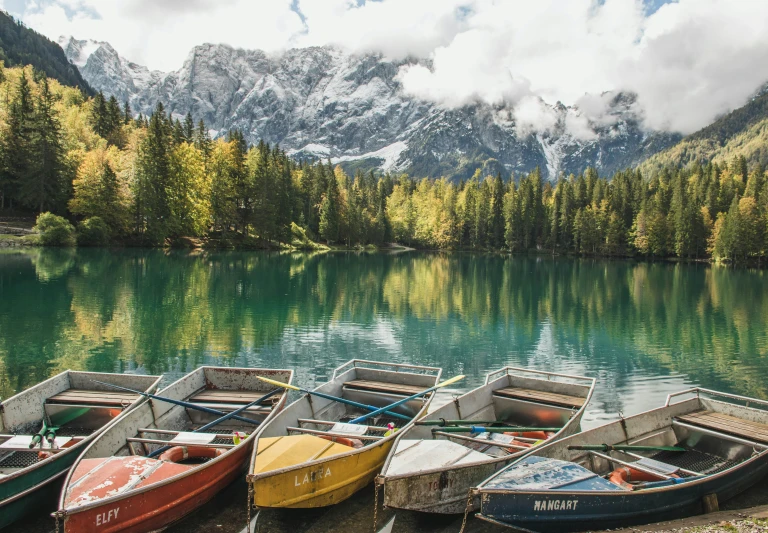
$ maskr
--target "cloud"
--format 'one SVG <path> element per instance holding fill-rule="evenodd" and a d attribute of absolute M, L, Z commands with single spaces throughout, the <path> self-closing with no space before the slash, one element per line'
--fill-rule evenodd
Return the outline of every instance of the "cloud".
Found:
<path fill-rule="evenodd" d="M 22 18 L 28 25 L 55 40 L 62 35 L 72 35 L 80 39 L 86 38 L 110 42 L 120 54 L 139 64 L 166 71 L 178 69 L 193 47 L 205 42 L 224 43 L 237 47 L 279 50 L 287 45 L 290 37 L 303 32 L 304 26 L 300 17 L 292 8 L 291 0 L 49 0 L 43 5 L 28 3 Z"/>
<path fill-rule="evenodd" d="M 392 60 L 413 56 L 431 60 L 425 64 L 403 66 L 398 76 L 407 94 L 451 108 L 477 101 L 507 105 L 523 130 L 546 131 L 553 129 L 553 113 L 540 103 L 576 105 L 579 109 L 566 115 L 565 123 L 572 135 L 587 139 L 593 125 L 608 125 L 617 119 L 608 113 L 610 100 L 619 90 L 638 94 L 634 107 L 643 116 L 647 127 L 689 133 L 709 123 L 717 116 L 742 105 L 768 77 L 764 64 L 768 53 L 768 1 L 680 0 L 669 3 L 653 0 L 391 0 L 28 0 L 21 17 L 28 25 L 55 39 L 61 34 L 109 41 L 123 56 L 150 67 L 165 70 L 178 69 L 192 47 L 203 42 L 226 43 L 233 46 L 278 51 L 289 47 L 331 44 L 352 52 L 379 51 Z"/>

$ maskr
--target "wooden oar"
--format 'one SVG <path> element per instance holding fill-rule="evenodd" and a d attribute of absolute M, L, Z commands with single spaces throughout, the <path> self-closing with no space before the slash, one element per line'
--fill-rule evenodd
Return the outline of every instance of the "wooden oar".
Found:
<path fill-rule="evenodd" d="M 279 392 L 283 389 L 278 388 L 271 391 L 265 395 L 219 418 L 193 431 L 194 432 L 202 432 L 211 428 L 232 418 L 236 418 L 238 414 L 260 403 Z M 147 455 L 150 459 L 160 454 L 170 447 L 168 446 L 164 446 Z"/>
<path fill-rule="evenodd" d="M 438 420 L 423 420 L 415 422 L 415 425 L 426 426 L 438 426 L 442 427 L 460 425 L 481 425 L 502 424 L 506 422 L 502 420 L 489 421 L 471 420 L 450 420 L 440 419 Z"/>
<path fill-rule="evenodd" d="M 227 413 L 188 402 L 163 397 L 139 391 L 116 385 L 95 380 L 92 380 L 93 382 L 141 395 L 153 399 L 182 406 L 188 408 L 220 416 L 225 416 Z M 234 419 L 256 425 L 260 424 L 260 421 L 255 420 L 239 416 L 235 416 Z"/>
<path fill-rule="evenodd" d="M 257 376 L 258 379 L 276 386 L 282 387 L 288 389 L 297 391 L 335 401 L 362 409 L 373 411 L 377 410 L 378 407 L 367 405 L 343 398 L 334 396 L 316 391 L 312 391 L 266 378 Z M 392 412 L 388 412 L 387 414 L 393 417 L 409 421 L 412 419 L 407 416 Z"/>
<path fill-rule="evenodd" d="M 421 397 L 440 388 L 450 385 L 465 378 L 464 374 L 452 378 L 418 393 L 371 412 L 354 419 L 348 423 L 357 423 L 362 422 L 373 416 L 386 412 L 407 402 Z"/>
<path fill-rule="evenodd" d="M 561 428 L 553 427 L 487 427 L 479 426 L 459 427 L 447 427 L 431 430 L 434 431 L 439 431 L 455 433 L 481 433 L 486 432 L 493 433 L 516 432 L 545 431 L 550 431 L 555 432 L 560 431 Z"/>
<path fill-rule="evenodd" d="M 675 446 L 654 446 L 632 445 L 615 445 L 602 444 L 598 445 L 572 445 L 568 446 L 568 450 L 599 451 L 609 452 L 613 450 L 620 451 L 660 451 L 683 452 L 688 451 L 684 448 Z"/>

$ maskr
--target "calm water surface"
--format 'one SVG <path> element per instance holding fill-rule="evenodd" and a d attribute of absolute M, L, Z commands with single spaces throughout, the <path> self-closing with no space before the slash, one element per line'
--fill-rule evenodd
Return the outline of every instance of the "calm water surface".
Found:
<path fill-rule="evenodd" d="M 296 382 L 308 388 L 327 380 L 335 367 L 354 357 L 441 366 L 445 376 L 468 375 L 455 394 L 481 384 L 487 371 L 510 365 L 597 377 L 599 384 L 582 426 L 589 427 L 660 405 L 670 392 L 697 385 L 768 399 L 768 279 L 765 272 L 695 265 L 409 252 L 388 254 L 188 253 L 151 250 L 34 250 L 0 252 L 0 397 L 9 396 L 67 368 L 100 371 L 164 373 L 165 384 L 202 364 L 296 368 Z"/>

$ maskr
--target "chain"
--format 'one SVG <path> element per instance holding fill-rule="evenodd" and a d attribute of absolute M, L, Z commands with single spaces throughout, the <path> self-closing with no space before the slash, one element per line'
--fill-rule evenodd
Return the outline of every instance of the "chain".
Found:
<path fill-rule="evenodd" d="M 55 525 L 55 533 L 59 533 L 60 530 L 59 513 L 57 512 L 54 513 Z"/>
<path fill-rule="evenodd" d="M 375 498 L 374 509 L 373 528 L 373 532 L 376 533 L 377 527 L 378 500 L 379 494 L 379 489 L 380 487 L 378 483 L 374 482 Z"/>
<path fill-rule="evenodd" d="M 473 492 L 470 488 L 466 507 L 460 532 L 458 533 L 464 533 L 466 527 L 468 516 L 470 512 L 473 508 Z"/>
<path fill-rule="evenodd" d="M 249 480 L 248 484 L 247 507 L 247 521 L 246 532 L 251 533 L 250 527 L 251 525 L 251 517 L 253 497 L 253 485 Z"/>

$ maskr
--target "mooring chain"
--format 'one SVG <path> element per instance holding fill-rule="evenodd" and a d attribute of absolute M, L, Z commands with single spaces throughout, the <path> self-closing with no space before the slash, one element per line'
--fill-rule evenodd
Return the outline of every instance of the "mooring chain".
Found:
<path fill-rule="evenodd" d="M 250 527 L 251 525 L 251 517 L 253 497 L 253 484 L 250 482 L 248 482 L 247 508 L 247 521 L 246 532 L 251 533 Z"/>
<path fill-rule="evenodd" d="M 59 533 L 60 529 L 59 518 L 59 513 L 57 512 L 54 513 L 55 525 L 55 533 Z"/>
<path fill-rule="evenodd" d="M 470 488 L 466 507 L 461 528 L 459 533 L 464 533 L 466 527 L 468 516 L 473 507 L 472 503 L 473 501 L 473 492 Z"/>
<path fill-rule="evenodd" d="M 373 532 L 376 533 L 377 527 L 378 500 L 379 494 L 379 484 L 375 482 L 374 483 L 375 498 L 374 507 L 373 528 Z"/>

